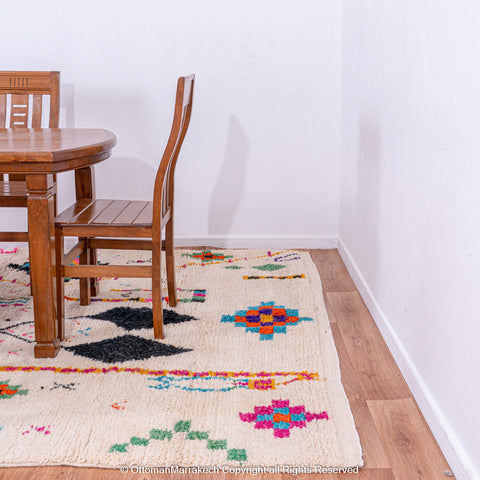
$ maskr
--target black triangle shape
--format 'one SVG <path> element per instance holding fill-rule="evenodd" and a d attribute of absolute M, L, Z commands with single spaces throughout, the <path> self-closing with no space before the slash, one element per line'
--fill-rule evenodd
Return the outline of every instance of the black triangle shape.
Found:
<path fill-rule="evenodd" d="M 153 328 L 153 318 L 152 309 L 147 307 L 138 308 L 126 307 L 116 307 L 94 315 L 84 316 L 80 318 L 87 318 L 110 321 L 127 331 L 142 329 Z M 163 311 L 163 323 L 166 325 L 186 322 L 199 319 L 192 316 L 179 314 L 171 310 L 165 309 Z"/>
<path fill-rule="evenodd" d="M 191 349 L 181 348 L 155 341 L 146 339 L 132 335 L 125 335 L 96 342 L 66 347 L 64 349 L 72 352 L 77 355 L 106 363 L 118 363 L 133 360 L 144 360 L 154 357 L 174 355 L 191 351 Z"/>

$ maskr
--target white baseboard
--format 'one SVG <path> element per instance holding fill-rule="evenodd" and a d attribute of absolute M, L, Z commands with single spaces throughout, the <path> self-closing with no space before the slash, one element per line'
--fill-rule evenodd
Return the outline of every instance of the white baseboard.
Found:
<path fill-rule="evenodd" d="M 275 235 L 270 236 L 262 235 L 237 235 L 227 236 L 215 235 L 199 236 L 175 235 L 175 245 L 179 247 L 184 247 L 207 246 L 222 248 L 255 248 L 290 249 L 332 249 L 337 248 L 338 240 L 337 235 L 327 236 L 303 235 Z M 0 248 L 19 247 L 26 247 L 28 243 L 0 243 Z M 66 237 L 65 242 L 66 248 L 70 248 L 76 243 L 76 239 L 72 237 Z"/>
<path fill-rule="evenodd" d="M 277 236 L 273 237 L 267 236 L 250 236 L 246 235 L 228 236 L 211 235 L 207 236 L 197 236 L 175 235 L 175 247 L 190 247 L 207 246 L 215 248 L 260 248 L 283 249 L 301 249 L 305 248 L 318 249 L 332 249 L 337 248 L 338 240 L 336 237 L 318 236 Z M 75 244 L 76 240 L 67 236 L 65 241 L 66 247 L 69 248 Z"/>
<path fill-rule="evenodd" d="M 301 236 L 277 235 L 268 236 L 264 235 L 231 235 L 227 236 L 215 235 L 208 235 L 203 237 L 197 236 L 177 235 L 175 238 L 175 245 L 180 247 L 201 246 L 208 246 L 222 248 L 249 248 L 294 249 L 301 248 L 324 249 L 330 249 L 337 248 L 337 244 L 338 240 L 336 236 L 326 236 L 304 235 Z"/>
<path fill-rule="evenodd" d="M 480 476 L 467 454 L 449 422 L 435 400 L 407 352 L 388 319 L 383 312 L 374 295 L 354 259 L 340 238 L 338 244 L 338 250 L 365 303 L 377 325 L 405 379 L 434 436 L 446 458 L 457 480 L 480 480 Z"/>

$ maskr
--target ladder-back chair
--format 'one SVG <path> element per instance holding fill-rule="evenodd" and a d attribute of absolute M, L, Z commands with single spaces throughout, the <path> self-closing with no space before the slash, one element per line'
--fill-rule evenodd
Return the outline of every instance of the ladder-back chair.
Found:
<path fill-rule="evenodd" d="M 59 118 L 59 72 L 0 71 L 0 128 L 40 128 L 45 127 L 58 128 Z M 0 174 L 0 207 L 27 207 L 27 195 L 25 179 L 25 175 L 17 174 Z M 28 241 L 28 232 L 0 232 L 0 241 L 17 242 L 23 242 Z M 44 103 L 48 103 L 48 113 L 46 107 Z M 49 98 L 49 102 L 45 101 Z"/>
<path fill-rule="evenodd" d="M 164 338 L 163 327 L 161 284 L 161 267 L 162 231 L 165 226 L 165 235 L 166 267 L 169 305 L 173 307 L 177 305 L 174 254 L 174 172 L 180 150 L 189 125 L 192 107 L 194 83 L 194 75 L 178 78 L 173 123 L 168 141 L 156 175 L 152 202 L 140 201 L 92 199 L 80 199 L 57 217 L 55 223 L 55 234 L 57 297 L 57 310 L 59 338 L 63 340 L 65 336 L 64 325 L 64 277 L 74 277 L 85 279 L 103 276 L 148 278 L 152 278 L 152 302 L 154 338 Z M 152 250 L 152 266 L 122 265 L 96 265 L 89 256 L 90 249 L 117 249 Z M 89 280 L 80 285 L 81 304 L 88 304 L 90 300 Z M 80 241 L 68 253 L 64 254 L 64 236 L 78 237 Z M 80 255 L 80 265 L 71 265 L 72 260 Z"/>

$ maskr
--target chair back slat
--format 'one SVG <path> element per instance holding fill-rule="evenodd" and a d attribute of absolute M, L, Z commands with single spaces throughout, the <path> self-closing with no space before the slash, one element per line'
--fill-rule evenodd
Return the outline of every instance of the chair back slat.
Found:
<path fill-rule="evenodd" d="M 155 233 L 161 232 L 161 220 L 168 210 L 173 208 L 174 182 L 174 173 L 181 147 L 189 125 L 192 108 L 194 84 L 195 75 L 178 78 L 173 123 L 168 141 L 156 175 L 154 191 L 153 228 Z"/>
<path fill-rule="evenodd" d="M 32 128 L 41 128 L 42 114 L 42 110 L 43 96 L 41 95 L 33 95 L 32 110 Z"/>
<path fill-rule="evenodd" d="M 6 95 L 4 94 L 0 94 L 0 128 L 4 128 L 6 119 Z"/>
<path fill-rule="evenodd" d="M 29 128 L 27 127 L 38 128 L 46 127 L 53 128 L 58 128 L 59 114 L 59 85 L 60 77 L 58 72 L 0 71 L 0 128 Z M 44 105 L 43 96 L 49 96 L 48 125 L 42 125 L 43 109 Z M 25 176 L 20 174 L 11 174 L 9 180 L 25 180 Z M 0 181 L 5 181 L 4 175 L 0 173 Z M 9 104 L 10 111 L 8 116 L 6 111 Z"/>

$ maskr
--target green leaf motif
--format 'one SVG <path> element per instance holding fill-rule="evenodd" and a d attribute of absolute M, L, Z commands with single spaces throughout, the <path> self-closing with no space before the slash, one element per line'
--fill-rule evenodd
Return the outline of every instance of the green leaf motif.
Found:
<path fill-rule="evenodd" d="M 271 264 L 268 264 L 259 266 L 252 267 L 258 270 L 265 271 L 275 271 L 286 267 L 283 265 Z"/>
<path fill-rule="evenodd" d="M 132 437 L 130 441 L 130 442 L 132 445 L 143 446 L 147 446 L 149 443 L 149 439 L 142 438 L 136 437 Z"/>
<path fill-rule="evenodd" d="M 150 438 L 152 439 L 159 440 L 163 440 L 167 439 L 169 441 L 171 440 L 173 435 L 171 430 L 166 430 L 152 429 L 150 432 Z"/>
<path fill-rule="evenodd" d="M 126 443 L 122 443 L 124 444 L 115 444 L 110 447 L 109 451 L 110 453 L 115 452 L 123 453 L 127 452 L 127 446 L 130 444 Z"/>
<path fill-rule="evenodd" d="M 218 450 L 223 449 L 227 449 L 227 444 L 226 440 L 208 440 L 207 449 Z"/>
<path fill-rule="evenodd" d="M 189 421 L 180 421 L 175 424 L 174 429 L 175 432 L 187 432 L 190 430 L 191 422 Z"/>
<path fill-rule="evenodd" d="M 239 462 L 248 460 L 247 459 L 246 449 L 229 449 L 227 452 L 227 460 L 239 461 Z"/>
<path fill-rule="evenodd" d="M 208 439 L 209 434 L 208 432 L 192 431 L 188 433 L 186 438 L 190 440 L 204 440 Z"/>

